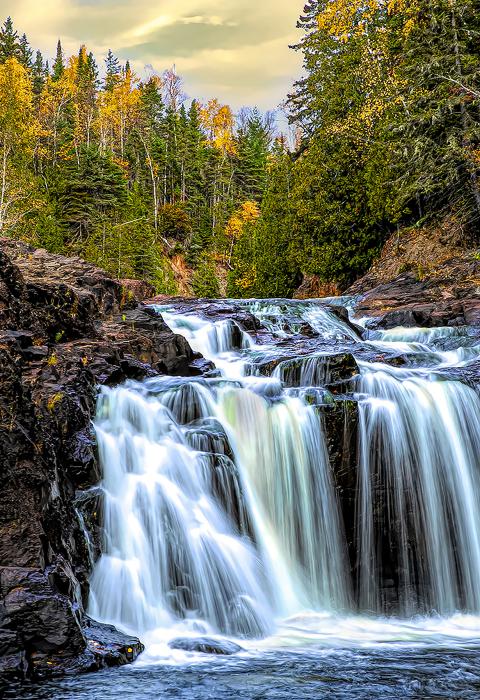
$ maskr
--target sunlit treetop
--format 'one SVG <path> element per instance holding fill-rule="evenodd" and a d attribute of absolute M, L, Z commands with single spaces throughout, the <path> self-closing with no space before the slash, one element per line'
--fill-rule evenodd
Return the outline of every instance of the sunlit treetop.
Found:
<path fill-rule="evenodd" d="M 368 35 L 369 27 L 378 18 L 383 15 L 403 14 L 404 20 L 404 31 L 409 32 L 413 24 L 415 15 L 418 10 L 418 0 L 327 0 L 318 16 L 318 24 L 320 29 L 326 32 L 339 41 L 346 42 L 352 37 L 359 34 Z"/>

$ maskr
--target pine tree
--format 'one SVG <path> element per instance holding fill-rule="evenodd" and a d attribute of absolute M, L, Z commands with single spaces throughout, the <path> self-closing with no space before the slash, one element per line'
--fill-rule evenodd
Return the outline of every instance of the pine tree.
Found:
<path fill-rule="evenodd" d="M 8 16 L 0 30 L 0 63 L 4 63 L 9 58 L 17 58 L 21 63 L 22 55 L 22 50 L 19 37 L 17 32 L 14 28 L 12 18 Z"/>
<path fill-rule="evenodd" d="M 33 88 L 34 94 L 38 97 L 41 93 L 44 87 L 48 71 L 47 67 L 44 63 L 43 57 L 40 51 L 41 50 L 37 50 L 35 60 L 33 64 L 32 71 Z"/>
<path fill-rule="evenodd" d="M 57 185 L 58 201 L 60 208 L 61 219 L 68 232 L 68 238 L 74 246 L 84 245 L 96 226 L 104 223 L 117 207 L 125 203 L 127 195 L 126 181 L 122 169 L 112 162 L 110 156 L 102 156 L 95 146 L 86 147 L 82 146 L 80 150 L 78 163 L 74 160 L 68 160 L 64 162 L 58 176 Z"/>
<path fill-rule="evenodd" d="M 323 5 L 322 0 L 308 0 L 302 14 L 297 23 L 297 28 L 302 30 L 304 34 L 299 43 L 292 46 L 294 50 L 303 54 L 303 64 L 306 75 L 294 83 L 294 91 L 289 95 L 287 104 L 290 111 L 290 121 L 301 126 L 305 136 L 313 134 L 320 121 L 316 112 L 315 97 L 318 93 L 319 85 L 319 77 L 323 72 L 323 51 L 319 50 L 318 41 L 319 36 L 317 19 Z"/>
<path fill-rule="evenodd" d="M 85 45 L 81 45 L 76 62 L 76 68 L 74 78 L 77 89 L 75 95 L 75 138 L 77 153 L 80 145 L 91 146 L 97 107 L 98 69 L 92 53 L 87 53 Z"/>
<path fill-rule="evenodd" d="M 52 79 L 55 83 L 61 78 L 64 72 L 65 68 L 64 57 L 61 43 L 60 38 L 57 43 L 56 56 L 52 69 Z"/>
<path fill-rule="evenodd" d="M 394 156 L 388 136 L 401 102 L 402 82 L 398 75 L 398 58 L 392 51 L 394 30 L 392 26 L 393 16 L 376 0 L 320 0 L 310 3 L 301 22 L 307 32 L 299 46 L 304 53 L 307 75 L 297 86 L 289 102 L 292 122 L 301 130 L 292 186 L 293 228 L 297 252 L 303 271 L 316 274 L 324 281 L 335 281 L 345 286 L 365 271 L 400 213 L 392 189 L 392 163 Z"/>
<path fill-rule="evenodd" d="M 26 34 L 23 34 L 19 41 L 19 62 L 27 69 L 31 69 L 33 66 L 32 58 L 33 56 L 33 52 L 29 44 L 27 39 Z"/>
<path fill-rule="evenodd" d="M 254 109 L 246 115 L 237 135 L 237 150 L 236 179 L 241 193 L 241 197 L 248 200 L 260 201 L 265 190 L 267 171 L 267 160 L 271 144 L 271 126 L 268 121 L 263 120 L 258 110 Z"/>
<path fill-rule="evenodd" d="M 292 210 L 290 204 L 290 193 L 292 181 L 292 162 L 282 140 L 277 140 L 269 167 L 268 182 L 261 207 L 261 216 L 245 227 L 235 246 L 232 262 L 233 269 L 229 276 L 227 292 L 229 296 L 240 297 L 290 297 L 300 280 L 300 264 L 296 255 L 295 242 L 292 237 Z"/>
<path fill-rule="evenodd" d="M 208 255 L 204 254 L 201 257 L 196 267 L 192 281 L 192 288 L 196 297 L 201 298 L 218 298 L 220 295 L 220 290 L 218 280 L 216 274 L 215 267 L 212 260 Z"/>
<path fill-rule="evenodd" d="M 118 60 L 109 48 L 106 59 L 105 58 L 106 69 L 104 85 L 105 90 L 109 91 L 113 90 L 118 83 L 120 79 L 121 73 L 121 68 Z"/>

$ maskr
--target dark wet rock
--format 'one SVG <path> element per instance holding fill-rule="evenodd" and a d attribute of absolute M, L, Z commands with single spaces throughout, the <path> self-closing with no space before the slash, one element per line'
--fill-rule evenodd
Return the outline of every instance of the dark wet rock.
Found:
<path fill-rule="evenodd" d="M 337 354 L 290 359 L 282 362 L 277 367 L 277 373 L 286 387 L 315 386 L 323 386 L 334 392 L 342 391 L 340 387 L 351 381 L 358 373 L 358 366 L 354 357 L 348 353 Z"/>
<path fill-rule="evenodd" d="M 445 380 L 452 380 L 459 381 L 475 389 L 480 388 L 480 359 L 468 363 L 470 364 L 463 367 L 454 367 L 446 368 L 435 371 L 435 375 L 444 379 Z"/>
<path fill-rule="evenodd" d="M 187 443 L 195 450 L 201 452 L 225 455 L 233 460 L 233 452 L 227 435 L 221 423 L 213 418 L 209 417 L 192 422 L 190 428 L 186 434 Z"/>
<path fill-rule="evenodd" d="M 219 374 L 213 362 L 207 360 L 202 357 L 193 360 L 189 365 L 189 374 L 192 376 L 214 376 Z"/>
<path fill-rule="evenodd" d="M 233 302 L 222 300 L 194 299 L 175 297 L 166 297 L 162 295 L 145 301 L 144 303 L 164 306 L 170 310 L 185 314 L 193 314 L 210 321 L 234 320 L 239 325 L 242 330 L 253 333 L 261 327 L 258 319 L 241 305 Z"/>
<path fill-rule="evenodd" d="M 191 652 L 196 652 L 215 655 L 232 655 L 238 653 L 243 650 L 240 646 L 230 641 L 206 637 L 200 638 L 176 638 L 169 643 L 169 648 Z"/>
<path fill-rule="evenodd" d="M 216 500 L 223 505 L 225 511 L 239 534 L 249 537 L 251 541 L 255 541 L 255 532 L 246 507 L 246 500 L 237 466 L 232 459 L 223 454 L 213 454 L 210 458 L 210 468 L 212 491 Z"/>
<path fill-rule="evenodd" d="M 358 491 L 358 479 L 359 475 L 358 458 L 359 418 L 358 402 L 353 395 L 336 396 L 334 401 L 321 406 L 319 410 L 322 416 L 325 429 L 326 442 L 332 470 L 333 478 L 341 511 L 352 577 L 352 581 L 356 581 L 357 552 L 356 533 L 356 507 Z"/>
<path fill-rule="evenodd" d="M 351 330 L 359 339 L 363 338 L 365 333 L 363 327 L 353 322 L 350 318 L 349 312 L 344 306 L 340 306 L 335 304 L 331 304 L 324 306 L 328 311 L 335 316 Z"/>
<path fill-rule="evenodd" d="M 260 358 L 250 371 L 255 371 L 264 376 L 277 376 L 287 388 L 306 386 L 323 386 L 335 393 L 343 393 L 348 390 L 347 386 L 358 373 L 358 366 L 355 359 L 351 353 L 336 353 L 330 354 L 298 356 L 294 355 Z"/>
<path fill-rule="evenodd" d="M 97 386 L 162 374 L 191 375 L 193 363 L 200 360 L 181 336 L 174 335 L 155 311 L 138 305 L 132 294 L 104 272 L 79 259 L 53 255 L 16 241 L 0 238 L 0 673 L 44 675 L 51 666 L 59 673 L 100 667 L 106 664 L 88 646 L 84 630 L 84 607 L 88 594 L 88 578 L 94 558 L 98 555 L 98 515 L 101 510 L 98 495 L 78 508 L 75 499 L 100 481 L 91 422 L 95 412 Z M 86 541 L 84 524 L 91 528 L 91 542 Z"/>
<path fill-rule="evenodd" d="M 82 635 L 85 643 L 78 654 L 72 654 L 68 648 L 65 652 L 57 648 L 54 653 L 35 650 L 27 654 L 27 658 L 22 660 L 25 667 L 24 673 L 20 667 L 15 674 L 10 672 L 9 676 L 26 677 L 32 680 L 37 681 L 58 677 L 96 671 L 109 667 L 121 666 L 133 662 L 145 648 L 137 638 L 124 634 L 111 625 L 102 624 L 91 620 L 88 616 L 84 616 L 82 627 Z"/>
<path fill-rule="evenodd" d="M 480 265 L 478 261 L 460 262 L 452 260 L 443 267 L 434 277 L 420 280 L 414 272 L 406 272 L 387 282 L 380 284 L 372 289 L 363 289 L 360 281 L 349 292 L 362 294 L 355 309 L 355 317 L 369 316 L 373 318 L 368 324 L 370 328 L 390 329 L 398 326 L 411 327 L 436 327 L 447 326 L 480 325 L 480 287 L 477 281 L 480 273 Z"/>
<path fill-rule="evenodd" d="M 101 655 L 104 661 L 106 666 L 119 666 L 133 661 L 145 649 L 138 638 L 124 633 L 118 630 L 112 625 L 100 623 L 85 615 L 83 626 L 84 633 L 87 640 L 88 648 L 96 655 Z"/>

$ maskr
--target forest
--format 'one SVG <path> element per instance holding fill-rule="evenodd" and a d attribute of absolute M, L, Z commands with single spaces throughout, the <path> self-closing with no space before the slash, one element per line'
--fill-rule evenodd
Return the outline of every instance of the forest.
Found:
<path fill-rule="evenodd" d="M 480 208 L 480 2 L 473 0 L 308 0 L 298 24 L 302 37 L 292 49 L 302 53 L 304 70 L 283 104 L 295 134 L 295 144 L 278 132 L 274 114 L 244 107 L 238 114 L 214 97 L 204 102 L 186 97 L 181 77 L 172 69 L 140 78 L 110 50 L 102 67 L 85 45 L 72 57 L 65 56 L 59 40 L 54 61 L 46 61 L 8 17 L 0 30 L 0 235 L 24 240 L 53 252 L 78 255 L 108 270 L 114 277 L 146 279 L 159 293 L 217 297 L 291 297 L 306 274 L 341 291 L 366 271 L 387 238 L 395 231 L 449 218 L 462 229 L 466 244 L 476 241 Z"/>

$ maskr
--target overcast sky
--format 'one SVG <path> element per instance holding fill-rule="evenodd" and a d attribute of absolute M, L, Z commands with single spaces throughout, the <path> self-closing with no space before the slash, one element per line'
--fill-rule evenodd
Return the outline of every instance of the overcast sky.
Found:
<path fill-rule="evenodd" d="M 287 46 L 299 38 L 295 25 L 304 4 L 303 0 L 15 0 L 0 0 L 1 16 L 11 15 L 18 31 L 26 32 L 32 45 L 48 56 L 53 55 L 57 38 L 61 38 L 66 54 L 76 52 L 81 41 L 94 52 L 100 64 L 109 47 L 123 60 L 130 59 L 137 72 L 142 76 L 149 65 L 158 73 L 175 64 L 177 70 L 185 79 L 185 88 L 190 97 L 203 99 L 214 96 L 238 109 L 242 105 L 257 105 L 263 109 L 275 108 L 284 97 L 292 82 L 300 74 L 300 58 Z"/>

